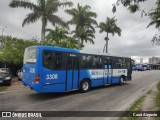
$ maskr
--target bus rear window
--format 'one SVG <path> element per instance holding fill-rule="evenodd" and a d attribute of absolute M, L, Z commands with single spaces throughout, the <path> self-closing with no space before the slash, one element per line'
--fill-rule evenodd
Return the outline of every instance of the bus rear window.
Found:
<path fill-rule="evenodd" d="M 26 63 L 31 64 L 35 64 L 36 62 L 36 57 L 37 49 L 33 47 L 30 47 L 25 49 L 24 58 L 24 64 L 28 64 Z"/>

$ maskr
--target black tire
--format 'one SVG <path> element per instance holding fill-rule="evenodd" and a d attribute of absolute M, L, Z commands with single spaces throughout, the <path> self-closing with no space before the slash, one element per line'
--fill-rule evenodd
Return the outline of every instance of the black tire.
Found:
<path fill-rule="evenodd" d="M 119 85 L 123 85 L 125 80 L 124 81 L 124 77 L 122 76 L 121 76 L 119 81 Z"/>
<path fill-rule="evenodd" d="M 8 82 L 4 85 L 11 86 L 11 80 L 10 82 Z"/>
<path fill-rule="evenodd" d="M 82 80 L 80 84 L 80 91 L 84 93 L 84 92 L 88 92 L 90 89 L 90 85 L 91 87 L 90 82 L 90 81 L 86 79 L 84 80 Z"/>

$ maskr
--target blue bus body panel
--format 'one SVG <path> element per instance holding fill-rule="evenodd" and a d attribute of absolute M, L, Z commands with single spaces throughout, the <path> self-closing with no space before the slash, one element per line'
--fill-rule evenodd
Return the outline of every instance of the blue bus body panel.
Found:
<path fill-rule="evenodd" d="M 65 92 L 65 84 L 53 84 L 51 85 L 47 85 L 43 86 L 43 93 L 56 92 Z"/>
<path fill-rule="evenodd" d="M 24 64 L 23 67 L 23 82 L 29 85 L 33 84 L 31 83 L 35 81 L 35 74 L 36 76 L 35 72 L 36 66 L 35 64 Z"/>
<path fill-rule="evenodd" d="M 110 84 L 115 84 L 119 83 L 120 76 L 113 76 L 112 79 L 112 83 Z"/>
<path fill-rule="evenodd" d="M 80 80 L 86 79 L 90 79 L 91 81 L 91 87 L 95 87 L 98 86 L 103 85 L 104 80 L 103 79 L 103 71 L 101 77 L 93 77 L 96 76 L 95 73 L 95 72 L 99 70 L 80 70 Z"/>
<path fill-rule="evenodd" d="M 43 84 L 43 91 L 46 92 L 46 91 L 49 92 L 55 91 L 55 88 L 57 88 L 56 93 L 57 91 L 61 92 L 65 91 L 66 77 L 66 71 L 64 70 L 59 70 L 53 71 L 55 70 L 48 69 L 44 67 L 43 66 L 43 70 L 41 78 L 42 78 Z M 59 91 L 60 90 L 62 91 Z"/>
<path fill-rule="evenodd" d="M 42 84 L 36 84 L 35 82 L 36 70 L 35 72 L 36 68 L 36 64 L 24 64 L 23 67 L 23 78 L 22 83 L 26 86 L 28 86 L 32 89 L 38 92 L 42 92 Z"/>

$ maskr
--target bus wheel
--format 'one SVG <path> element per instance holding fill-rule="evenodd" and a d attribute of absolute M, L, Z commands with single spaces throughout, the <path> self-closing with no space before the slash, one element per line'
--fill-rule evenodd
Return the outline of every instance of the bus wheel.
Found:
<path fill-rule="evenodd" d="M 120 85 L 123 85 L 124 83 L 124 77 L 121 76 L 119 82 Z"/>
<path fill-rule="evenodd" d="M 85 92 L 89 91 L 90 87 L 90 81 L 85 79 L 85 80 L 82 81 L 80 85 L 80 91 L 84 93 Z"/>

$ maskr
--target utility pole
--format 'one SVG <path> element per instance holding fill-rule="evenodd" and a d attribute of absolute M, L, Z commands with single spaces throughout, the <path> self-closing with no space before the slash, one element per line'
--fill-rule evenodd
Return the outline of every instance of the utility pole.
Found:
<path fill-rule="evenodd" d="M 6 29 L 6 25 L 5 27 L 1 28 L 0 29 L 2 29 L 2 33 L 1 36 L 3 37 L 4 30 Z"/>

